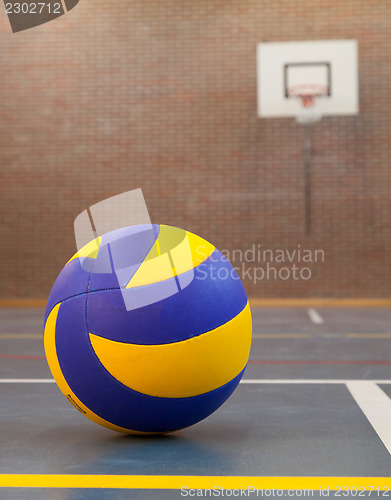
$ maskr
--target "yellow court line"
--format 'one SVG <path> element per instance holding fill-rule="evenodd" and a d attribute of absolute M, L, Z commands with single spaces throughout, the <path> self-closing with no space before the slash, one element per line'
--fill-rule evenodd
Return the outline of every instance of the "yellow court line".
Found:
<path fill-rule="evenodd" d="M 354 308 L 377 307 L 391 307 L 391 298 L 342 298 L 338 299 L 334 298 L 270 298 L 272 299 L 252 297 L 249 304 L 254 307 L 298 307 L 302 308 L 315 307 L 350 307 Z M 47 303 L 47 298 L 27 299 L 20 299 L 0 299 L 0 308 L 45 308 Z"/>
<path fill-rule="evenodd" d="M 391 333 L 350 333 L 346 334 L 346 337 L 351 338 L 378 338 L 382 339 L 391 338 Z"/>
<path fill-rule="evenodd" d="M 43 334 L 16 334 L 9 333 L 5 334 L 0 334 L 0 339 L 43 339 Z"/>
<path fill-rule="evenodd" d="M 355 488 L 365 490 L 380 489 L 380 491 L 390 486 L 391 482 L 391 477 L 310 477 L 238 476 L 174 476 L 152 475 L 69 475 L 47 474 L 0 474 L 0 487 L 55 488 L 89 488 L 94 489 L 98 488 L 139 489 L 180 489 L 184 487 L 194 489 L 245 489 L 252 488 L 262 490 L 276 489 L 285 490 L 302 490 L 306 489 L 321 490 L 351 489 Z"/>
<path fill-rule="evenodd" d="M 352 338 L 385 339 L 391 338 L 391 333 L 349 333 L 345 334 L 337 333 L 324 333 L 320 334 L 298 333 L 266 333 L 262 334 L 253 334 L 252 339 L 284 339 L 307 338 L 324 338 L 322 337 L 331 338 L 344 338 L 342 337 Z"/>
<path fill-rule="evenodd" d="M 319 337 L 319 335 L 314 335 L 307 333 L 266 333 L 262 334 L 253 334 L 252 339 L 287 339 L 306 338 Z M 386 339 L 391 338 L 391 333 L 349 333 L 347 334 L 327 334 L 327 336 L 339 337 L 358 338 L 373 338 Z M 8 333 L 6 334 L 0 334 L 0 340 L 3 339 L 43 339 L 43 334 L 30 334 Z"/>
<path fill-rule="evenodd" d="M 266 333 L 264 334 L 253 334 L 252 338 L 255 339 L 276 339 L 287 338 L 291 339 L 300 338 L 309 338 L 313 335 L 305 333 L 275 333 L 277 334 L 270 333 Z"/>
<path fill-rule="evenodd" d="M 254 298 L 250 298 L 250 305 L 254 307 L 300 307 L 304 308 L 313 307 L 337 307 L 361 308 L 370 307 L 391 307 L 391 298 L 359 298 L 355 299 L 351 298 L 342 298 L 338 299 L 332 298 L 276 298 L 272 299 L 262 298 Z"/>
<path fill-rule="evenodd" d="M 307 333 L 266 333 L 262 334 L 253 334 L 252 339 L 285 339 L 306 338 L 310 338 L 315 337 L 324 336 L 324 334 L 320 335 L 314 335 Z M 347 334 L 327 334 L 327 336 L 339 337 L 358 338 L 373 338 L 386 339 L 391 338 L 391 333 L 349 333 Z M 31 334 L 7 333 L 5 334 L 0 334 L 0 339 L 43 339 L 43 334 Z"/>

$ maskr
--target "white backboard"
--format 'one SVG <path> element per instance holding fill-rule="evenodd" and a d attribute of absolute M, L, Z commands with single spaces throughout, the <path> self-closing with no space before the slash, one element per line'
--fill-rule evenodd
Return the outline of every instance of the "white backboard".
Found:
<path fill-rule="evenodd" d="M 358 49 L 356 40 L 325 40 L 321 41 L 277 42 L 265 42 L 257 45 L 257 77 L 258 99 L 258 116 L 263 117 L 288 117 L 300 115 L 302 106 L 300 98 L 290 96 L 288 90 L 298 85 L 319 86 L 327 87 L 327 94 L 316 99 L 317 114 L 326 115 L 353 115 L 358 113 Z"/>

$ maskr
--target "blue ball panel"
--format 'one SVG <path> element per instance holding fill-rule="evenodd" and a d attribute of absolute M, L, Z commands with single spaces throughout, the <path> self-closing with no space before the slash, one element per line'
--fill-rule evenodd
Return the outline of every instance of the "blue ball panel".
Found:
<path fill-rule="evenodd" d="M 125 287 L 146 257 L 155 243 L 160 233 L 160 225 L 138 225 L 116 230 L 103 235 L 100 248 L 91 276 L 89 290 L 94 291 L 103 289 Z M 109 256 L 109 264 L 112 271 L 112 266 L 119 270 L 118 272 L 102 273 L 100 270 L 107 268 L 107 256 Z M 117 278 L 122 275 L 126 276 L 124 282 L 119 284 Z"/>
<path fill-rule="evenodd" d="M 114 240 L 112 244 L 117 255 L 121 256 L 120 246 L 126 249 L 133 246 L 129 239 L 134 237 L 134 248 L 140 248 L 140 243 L 145 243 L 138 254 L 135 250 L 134 255 L 129 255 L 129 251 L 126 252 L 128 258 L 141 263 L 149 252 L 160 232 L 160 225 L 150 225 L 154 233 L 153 238 L 142 238 L 141 228 L 145 230 L 146 226 L 141 225 L 124 228 L 105 234 L 102 238 L 102 244 L 96 260 L 91 258 L 83 258 L 82 265 L 79 258 L 72 259 L 61 271 L 54 284 L 48 299 L 45 314 L 45 321 L 55 305 L 71 297 L 91 291 L 119 288 L 118 278 L 115 272 L 109 272 L 102 273 L 97 271 L 107 268 L 106 258 L 108 254 L 106 243 L 109 241 Z"/>
<path fill-rule="evenodd" d="M 59 363 L 64 376 L 75 395 L 92 411 L 104 419 L 114 424 L 131 430 L 149 432 L 162 432 L 175 430 L 189 426 L 203 419 L 217 409 L 231 394 L 235 389 L 243 374 L 244 370 L 227 384 L 213 391 L 198 396 L 187 398 L 163 398 L 148 396 L 129 389 L 119 382 L 103 367 L 95 354 L 91 345 L 86 327 L 86 294 L 66 301 L 60 307 L 57 319 L 56 330 L 56 345 Z M 104 295 L 108 292 L 96 292 Z"/>
<path fill-rule="evenodd" d="M 82 267 L 78 258 L 72 260 L 62 269 L 53 286 L 49 296 L 45 312 L 45 323 L 48 316 L 53 307 L 64 300 L 87 292 L 90 275 L 90 272 L 87 271 L 88 267 L 93 267 L 94 259 L 88 258 L 84 259 L 84 263 Z"/>
<path fill-rule="evenodd" d="M 247 297 L 242 283 L 231 265 L 219 251 L 215 250 L 211 256 L 194 269 L 194 277 L 188 286 L 184 287 L 180 292 L 146 306 L 127 311 L 125 307 L 123 298 L 120 290 L 114 290 L 89 294 L 87 303 L 89 332 L 115 341 L 147 345 L 170 343 L 187 339 L 209 331 L 227 322 L 239 314 L 247 304 Z M 141 296 L 159 297 L 156 289 L 162 286 L 167 288 L 171 279 L 160 283 L 127 290 L 125 293 L 130 293 Z M 227 279 L 211 279 L 218 271 Z"/>

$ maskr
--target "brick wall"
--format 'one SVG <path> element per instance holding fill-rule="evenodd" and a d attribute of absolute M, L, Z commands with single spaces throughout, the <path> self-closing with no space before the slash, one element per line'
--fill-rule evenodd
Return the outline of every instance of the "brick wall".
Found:
<path fill-rule="evenodd" d="M 362 0 L 309 2 L 305 0 L 184 0 L 81 0 L 78 6 L 63 17 L 34 29 L 12 35 L 3 7 L 0 14 L 1 76 L 0 123 L 1 297 L 45 297 L 61 267 L 75 250 L 73 223 L 75 216 L 91 204 L 127 190 L 142 187 L 153 222 L 181 226 L 197 233 L 224 249 L 245 249 L 258 244 L 264 249 L 324 249 L 325 263 L 313 265 L 311 280 L 261 280 L 256 284 L 245 281 L 249 294 L 261 297 L 390 297 L 391 251 L 390 213 L 391 153 L 391 2 L 384 0 Z M 360 113 L 358 117 L 325 118 L 313 128 L 314 153 L 313 172 L 313 235 L 304 235 L 304 179 L 303 152 L 304 130 L 291 119 L 261 120 L 256 117 L 255 49 L 259 41 L 355 38 L 359 43 L 360 87 Z"/>

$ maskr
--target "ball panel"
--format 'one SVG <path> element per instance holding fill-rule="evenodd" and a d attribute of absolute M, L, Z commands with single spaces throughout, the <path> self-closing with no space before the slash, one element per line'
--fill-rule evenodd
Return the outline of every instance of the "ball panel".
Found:
<path fill-rule="evenodd" d="M 57 355 L 55 335 L 57 318 L 61 303 L 55 306 L 51 311 L 46 322 L 44 332 L 44 345 L 46 357 L 52 374 L 60 390 L 68 400 L 80 412 L 96 423 L 115 431 L 128 433 L 130 430 L 112 424 L 90 411 L 77 397 L 72 391 L 64 377 L 59 364 Z M 143 433 L 136 432 L 139 434 L 145 434 Z"/>
<path fill-rule="evenodd" d="M 72 260 L 62 269 L 53 286 L 48 299 L 45 314 L 45 320 L 55 305 L 71 297 L 79 295 L 87 292 L 90 273 L 86 270 L 87 266 L 82 267 L 80 259 L 77 258 Z M 90 263 L 92 270 L 94 260 L 87 257 L 86 261 Z"/>
<path fill-rule="evenodd" d="M 211 391 L 227 383 L 243 370 L 246 365 L 250 351 L 251 339 L 251 314 L 249 304 L 233 319 L 215 329 L 198 336 L 184 341 L 167 344 L 153 345 L 140 345 L 108 340 L 96 335 L 90 334 L 90 341 L 97 356 L 105 368 L 119 381 L 131 389 L 153 396 L 169 398 L 191 397 Z"/>
<path fill-rule="evenodd" d="M 70 263 L 72 260 L 82 258 L 82 259 L 87 257 L 95 260 L 98 254 L 99 248 L 101 243 L 102 237 L 98 237 L 88 243 L 75 253 L 71 258 L 66 264 L 66 265 Z"/>
<path fill-rule="evenodd" d="M 90 283 L 90 291 L 102 290 L 103 289 L 125 287 L 132 278 L 137 273 L 145 259 L 155 244 L 160 232 L 160 226 L 156 225 L 140 225 L 125 228 L 121 228 L 103 235 L 100 247 L 91 276 Z"/>
<path fill-rule="evenodd" d="M 120 290 L 114 290 L 89 294 L 87 306 L 88 314 L 89 332 L 114 341 L 145 345 L 162 344 L 181 341 L 203 333 L 222 325 L 236 316 L 244 309 L 247 303 L 247 298 L 243 285 L 232 266 L 219 251 L 215 250 L 211 256 L 194 269 L 194 275 L 190 284 L 181 290 L 165 299 L 157 301 L 149 305 L 128 311 L 124 308 L 124 300 Z M 139 295 L 158 297 L 160 292 L 156 288 L 168 286 L 168 281 L 157 284 L 129 289 L 125 292 L 136 295 L 131 299 L 137 302 Z M 221 272 L 226 279 L 218 279 L 215 274 Z M 172 280 L 175 286 L 176 278 Z"/>
<path fill-rule="evenodd" d="M 119 288 L 118 279 L 116 273 L 111 271 L 110 267 L 109 253 L 107 250 L 107 244 L 111 242 L 112 246 L 111 251 L 115 252 L 118 241 L 116 238 L 121 238 L 124 246 L 129 243 L 126 238 L 133 237 L 136 248 L 139 241 L 142 230 L 150 227 L 153 235 L 148 246 L 141 255 L 136 257 L 138 267 L 154 243 L 159 232 L 159 225 L 153 225 L 151 226 L 133 226 L 129 228 L 122 228 L 111 232 L 90 242 L 77 252 L 67 263 L 60 273 L 53 286 L 49 296 L 45 314 L 45 320 L 56 304 L 74 296 L 90 291 L 106 289 Z"/>
<path fill-rule="evenodd" d="M 85 311 L 86 295 L 66 300 L 59 308 L 55 328 L 55 343 L 59 366 L 62 374 L 80 407 L 88 409 L 94 415 L 115 426 L 134 431 L 149 432 L 168 432 L 189 426 L 201 420 L 216 410 L 230 395 L 234 390 L 242 377 L 244 370 L 232 380 L 223 386 L 213 391 L 201 395 L 188 398 L 162 398 L 145 395 L 128 388 L 113 377 L 102 365 L 93 350 L 87 332 L 85 322 Z M 90 417 L 90 413 L 85 414 Z"/>
<path fill-rule="evenodd" d="M 159 235 L 154 245 L 144 261 L 134 275 L 129 281 L 126 288 L 130 288 L 142 286 L 166 280 L 195 268 L 214 252 L 215 247 L 202 238 L 182 229 L 170 226 L 161 225 Z"/>

